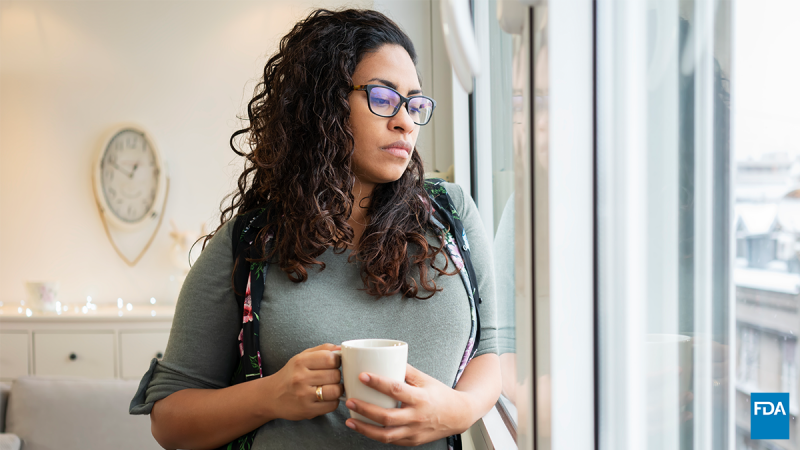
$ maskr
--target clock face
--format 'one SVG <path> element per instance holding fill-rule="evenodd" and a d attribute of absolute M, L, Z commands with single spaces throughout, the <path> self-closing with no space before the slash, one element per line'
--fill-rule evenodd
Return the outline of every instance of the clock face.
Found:
<path fill-rule="evenodd" d="M 160 167 L 153 147 L 142 132 L 132 129 L 123 129 L 113 136 L 104 150 L 101 162 L 101 186 L 105 201 L 113 215 L 127 223 L 136 223 L 141 221 L 151 210 L 156 200 L 159 184 Z"/>

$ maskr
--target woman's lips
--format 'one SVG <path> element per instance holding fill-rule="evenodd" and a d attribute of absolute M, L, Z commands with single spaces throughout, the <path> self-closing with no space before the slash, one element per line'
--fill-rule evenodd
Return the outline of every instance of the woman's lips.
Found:
<path fill-rule="evenodd" d="M 413 148 L 410 143 L 403 141 L 397 141 L 381 149 L 395 156 L 402 158 L 407 158 L 410 154 Z"/>

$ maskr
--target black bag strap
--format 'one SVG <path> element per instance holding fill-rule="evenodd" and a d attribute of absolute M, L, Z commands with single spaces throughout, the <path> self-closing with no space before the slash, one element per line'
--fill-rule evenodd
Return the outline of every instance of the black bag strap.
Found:
<path fill-rule="evenodd" d="M 460 216 L 449 194 L 443 184 L 445 180 L 432 178 L 425 180 L 425 189 L 433 204 L 434 213 L 445 221 L 441 224 L 447 226 L 448 230 L 442 230 L 450 233 L 457 244 L 459 256 L 451 254 L 451 260 L 460 256 L 468 275 L 465 284 L 467 288 L 472 290 L 471 294 L 476 312 L 475 336 L 472 349 L 468 349 L 465 356 L 470 360 L 475 356 L 480 339 L 480 306 L 482 302 L 477 285 L 477 279 L 471 259 L 471 253 L 466 233 Z M 447 437 L 448 450 L 462 450 L 461 434 Z M 453 386 L 454 389 L 461 372 L 459 372 Z"/>
<path fill-rule="evenodd" d="M 449 194 L 442 184 L 445 180 L 432 178 L 426 180 L 425 186 L 430 198 L 435 202 L 435 209 L 438 214 L 444 218 L 458 244 L 459 249 L 466 269 L 472 282 L 471 284 L 472 294 L 476 300 L 475 304 L 477 313 L 478 328 L 477 332 L 476 343 L 479 342 L 480 330 L 480 304 L 482 304 L 482 299 L 479 293 L 475 271 L 471 259 L 471 251 L 468 243 L 468 239 L 459 214 Z"/>
<path fill-rule="evenodd" d="M 266 262 L 249 262 L 248 259 L 260 259 L 269 252 L 272 237 L 268 232 L 266 241 L 260 244 L 257 240 L 259 233 L 266 225 L 267 213 L 266 208 L 260 208 L 235 217 L 232 239 L 232 248 L 235 267 L 233 276 L 234 290 L 239 315 L 242 319 L 242 327 L 238 340 L 239 363 L 231 378 L 231 385 L 237 384 L 263 377 L 262 364 L 258 334 L 260 318 L 259 314 L 265 286 L 265 282 L 268 266 Z M 258 430 L 256 429 L 219 448 L 218 450 L 250 450 Z"/>

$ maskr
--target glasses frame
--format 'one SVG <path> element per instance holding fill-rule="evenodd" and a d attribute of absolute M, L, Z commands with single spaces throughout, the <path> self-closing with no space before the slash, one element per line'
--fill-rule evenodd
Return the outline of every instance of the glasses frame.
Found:
<path fill-rule="evenodd" d="M 408 107 L 409 101 L 415 98 L 424 98 L 432 102 L 431 113 L 426 122 L 423 123 L 413 122 L 418 125 L 423 126 L 429 123 L 431 119 L 436 106 L 436 101 L 428 96 L 420 95 L 414 95 L 409 97 L 405 97 L 396 90 L 386 85 L 366 84 L 368 85 L 356 85 L 352 86 L 352 91 L 365 91 L 367 94 L 367 98 L 369 110 L 374 114 L 380 117 L 394 117 L 399 111 L 404 104 L 410 118 L 410 111 L 408 111 Z M 377 87 L 390 90 L 394 92 L 399 96 L 401 100 L 396 107 L 392 114 L 388 115 L 379 114 L 372 109 L 371 101 L 369 101 L 372 89 Z"/>

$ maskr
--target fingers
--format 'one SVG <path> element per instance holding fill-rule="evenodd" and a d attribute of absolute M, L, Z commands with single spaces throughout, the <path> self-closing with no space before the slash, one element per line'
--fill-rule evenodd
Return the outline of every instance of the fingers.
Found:
<path fill-rule="evenodd" d="M 413 394 L 413 390 L 418 388 L 408 385 L 403 382 L 364 372 L 359 375 L 359 380 L 364 384 L 374 389 L 406 404 L 413 405 L 417 402 Z"/>
<path fill-rule="evenodd" d="M 387 427 L 396 427 L 408 425 L 414 422 L 414 412 L 409 408 L 384 408 L 362 401 L 353 399 L 349 399 L 346 403 L 347 408 Z"/>
<path fill-rule="evenodd" d="M 320 350 L 326 350 L 328 351 L 339 350 L 341 347 L 338 345 L 333 344 L 329 343 L 325 343 L 312 348 L 307 349 L 302 352 L 302 353 L 319 351 Z"/>
<path fill-rule="evenodd" d="M 312 370 L 331 369 L 337 369 L 340 365 L 340 355 L 332 352 L 332 349 L 319 349 L 311 352 L 307 351 L 302 354 L 303 363 L 307 368 Z"/>
<path fill-rule="evenodd" d="M 405 439 L 411 434 L 410 428 L 405 426 L 393 427 L 381 427 L 373 425 L 354 419 L 348 419 L 345 425 L 369 438 L 384 443 L 393 443 L 403 445 L 414 445 Z"/>
<path fill-rule="evenodd" d="M 338 408 L 339 403 L 338 399 L 336 400 L 322 402 L 314 401 L 309 408 L 310 414 L 307 418 L 311 418 L 330 413 L 334 411 Z"/>
<path fill-rule="evenodd" d="M 328 369 L 326 370 L 309 370 L 307 374 L 303 379 L 303 382 L 315 386 L 321 385 L 338 384 L 341 380 L 341 372 L 336 369 Z"/>
<path fill-rule="evenodd" d="M 407 363 L 406 371 L 405 380 L 409 385 L 420 387 L 424 385 L 426 381 L 429 376 L 423 372 L 415 368 L 411 365 Z"/>
<path fill-rule="evenodd" d="M 339 398 L 344 394 L 344 389 L 342 385 L 338 384 L 329 384 L 327 385 L 322 385 L 322 395 L 325 403 L 331 402 L 335 402 L 338 407 Z M 316 401 L 316 389 L 314 386 L 314 395 Z"/>

